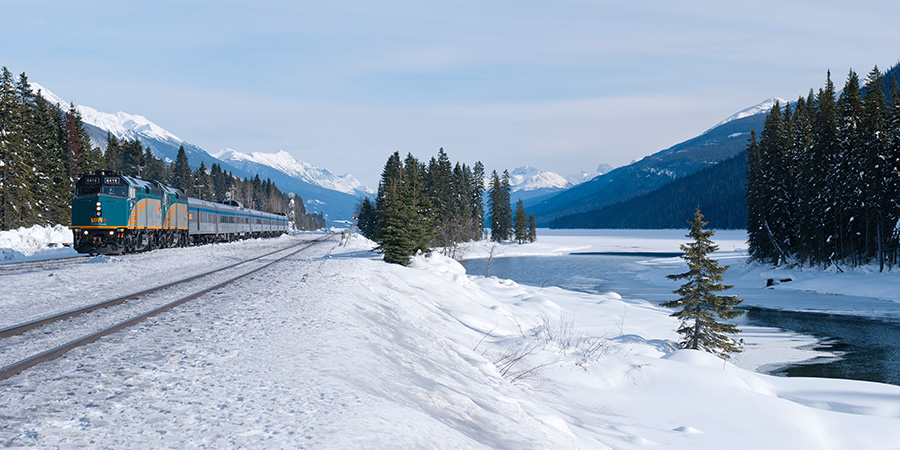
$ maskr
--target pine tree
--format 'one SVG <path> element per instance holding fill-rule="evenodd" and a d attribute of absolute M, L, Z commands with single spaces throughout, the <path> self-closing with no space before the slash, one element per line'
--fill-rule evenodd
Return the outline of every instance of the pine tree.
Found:
<path fill-rule="evenodd" d="M 528 238 L 528 216 L 524 206 L 523 200 L 519 199 L 516 204 L 516 208 L 514 214 L 513 225 L 514 235 L 517 243 L 524 244 Z"/>
<path fill-rule="evenodd" d="M 170 184 L 167 178 L 167 172 L 165 163 L 154 155 L 149 147 L 146 147 L 143 156 L 144 166 L 141 172 L 141 177 L 148 180 L 156 180 L 166 184 Z"/>
<path fill-rule="evenodd" d="M 887 125 L 887 116 L 883 88 L 883 76 L 876 66 L 868 75 L 865 86 L 866 93 L 863 105 L 863 146 L 861 183 L 865 221 L 865 254 L 867 259 L 874 256 L 879 264 L 879 271 L 884 270 L 888 232 L 896 222 L 890 223 L 890 200 L 888 193 L 894 176 L 890 173 L 894 165 L 888 162 L 890 146 L 890 135 Z"/>
<path fill-rule="evenodd" d="M 377 228 L 376 215 L 374 206 L 371 200 L 366 196 L 361 202 L 357 209 L 357 225 L 359 230 L 362 235 L 371 240 L 375 240 L 375 231 Z"/>
<path fill-rule="evenodd" d="M 491 233 L 491 240 L 497 242 L 502 242 L 505 238 L 502 220 L 502 211 L 503 211 L 501 190 L 502 188 L 500 179 L 495 169 L 492 173 L 489 190 L 488 205 L 490 217 Z"/>
<path fill-rule="evenodd" d="M 495 170 L 492 175 L 489 198 L 489 202 L 491 230 L 491 240 L 498 242 L 508 240 L 512 237 L 513 227 L 512 210 L 510 202 L 510 188 L 508 171 L 504 170 L 502 177 L 498 176 Z"/>
<path fill-rule="evenodd" d="M 192 172 L 189 166 L 188 160 L 185 149 L 181 146 L 177 154 L 175 162 L 172 165 L 172 177 L 170 179 L 172 186 L 179 188 L 186 192 L 192 191 Z"/>
<path fill-rule="evenodd" d="M 484 194 L 485 190 L 484 183 L 485 179 L 484 166 L 479 160 L 473 167 L 472 179 L 473 179 L 470 197 L 470 202 L 472 214 L 473 238 L 478 240 L 482 239 L 485 218 L 484 203 Z"/>
<path fill-rule="evenodd" d="M 702 229 L 706 224 L 698 207 L 691 224 L 691 229 L 687 237 L 693 238 L 693 242 L 681 245 L 682 255 L 688 266 L 688 271 L 680 274 L 668 275 L 667 278 L 674 280 L 688 279 L 686 283 L 673 292 L 679 295 L 678 299 L 661 303 L 663 307 L 680 309 L 671 315 L 682 321 L 677 333 L 683 335 L 682 347 L 710 352 L 727 359 L 731 353 L 742 351 L 728 335 L 740 332 L 737 325 L 717 322 L 720 319 L 729 320 L 741 315 L 745 312 L 733 309 L 743 301 L 735 296 L 722 296 L 717 294 L 734 286 L 722 285 L 722 275 L 729 266 L 719 266 L 717 261 L 708 257 L 719 248 L 711 241 L 714 231 Z"/>
<path fill-rule="evenodd" d="M 536 218 L 534 214 L 530 214 L 528 220 L 528 229 L 527 238 L 529 242 L 535 242 L 537 238 L 536 229 Z"/>
<path fill-rule="evenodd" d="M 409 246 L 409 256 L 415 255 L 419 251 L 428 252 L 430 243 L 434 239 L 433 224 L 434 217 L 430 214 L 432 209 L 430 199 L 425 195 L 424 184 L 424 175 L 420 172 L 421 166 L 416 158 L 410 152 L 404 160 L 401 197 L 403 204 L 403 215 L 406 222 L 407 237 L 410 241 Z"/>
<path fill-rule="evenodd" d="M 862 149 L 864 138 L 862 132 L 862 122 L 863 110 L 858 75 L 850 69 L 846 83 L 837 103 L 838 115 L 838 150 L 831 175 L 837 200 L 835 207 L 838 211 L 837 226 L 839 258 L 853 265 L 859 264 L 860 249 L 865 248 L 861 238 L 864 234 L 863 189 L 860 174 L 866 171 Z"/>
<path fill-rule="evenodd" d="M 792 209 L 793 204 L 792 179 L 790 171 L 791 159 L 786 131 L 790 116 L 790 110 L 786 108 L 786 114 L 782 115 L 782 107 L 777 101 L 766 118 L 764 128 L 759 141 L 759 166 L 761 178 L 759 197 L 762 203 L 761 218 L 764 239 L 769 239 L 773 253 L 767 255 L 772 263 L 786 262 L 793 250 L 792 231 L 794 227 Z"/>
<path fill-rule="evenodd" d="M 384 261 L 397 264 L 408 265 L 410 256 L 413 252 L 414 245 L 410 230 L 409 206 L 404 201 L 404 188 L 403 183 L 404 169 L 398 152 L 394 152 L 388 159 L 383 170 L 376 200 L 377 221 L 378 225 L 377 234 L 379 245 L 378 249 L 384 252 Z"/>
<path fill-rule="evenodd" d="M 5 66 L 0 71 L 0 229 L 10 229 L 29 224 L 33 217 L 31 190 L 29 179 L 33 165 L 29 154 L 25 152 L 27 141 L 26 131 L 24 127 L 24 107 L 17 93 L 13 76 Z"/>
<path fill-rule="evenodd" d="M 201 163 L 197 170 L 193 172 L 192 176 L 193 180 L 193 188 L 189 194 L 191 196 L 196 195 L 199 199 L 207 201 L 212 201 L 212 182 L 206 168 L 205 163 L 201 161 Z M 269 208 L 273 211 L 279 208 Z"/>
<path fill-rule="evenodd" d="M 834 261 L 838 251 L 839 231 L 838 221 L 840 214 L 837 177 L 831 176 L 839 167 L 840 150 L 837 144 L 838 124 L 835 88 L 828 70 L 825 88 L 820 89 L 817 96 L 813 127 L 813 142 L 810 159 L 820 168 L 809 177 L 810 189 L 820 193 L 816 198 L 812 214 L 819 219 L 815 222 L 818 226 L 817 239 L 822 247 L 819 252 L 821 263 L 826 266 Z"/>

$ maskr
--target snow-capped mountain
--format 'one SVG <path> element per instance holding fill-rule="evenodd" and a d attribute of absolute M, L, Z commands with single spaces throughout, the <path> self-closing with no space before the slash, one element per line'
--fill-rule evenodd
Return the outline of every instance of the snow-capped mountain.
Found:
<path fill-rule="evenodd" d="M 180 145 L 188 143 L 143 116 L 126 113 L 120 111 L 114 114 L 101 112 L 91 107 L 83 105 L 76 105 L 76 110 L 81 114 L 83 122 L 108 132 L 120 139 L 135 140 L 133 139 L 166 141 Z M 71 104 L 37 83 L 30 83 L 33 91 L 40 92 L 41 96 L 49 102 L 55 104 L 64 110 L 68 110 Z M 106 146 L 106 142 L 104 138 L 101 142 L 95 143 L 102 148 Z"/>
<path fill-rule="evenodd" d="M 588 172 L 582 171 L 576 174 L 569 175 L 564 178 L 569 181 L 572 186 L 580 184 L 589 181 L 594 178 L 600 176 L 613 170 L 615 168 L 607 163 L 602 163 L 598 165 L 597 171 L 592 172 Z"/>
<path fill-rule="evenodd" d="M 113 114 L 105 113 L 84 105 L 75 105 L 76 109 L 81 116 L 85 129 L 91 137 L 92 144 L 105 150 L 108 133 L 121 140 L 139 140 L 143 146 L 149 147 L 156 156 L 169 161 L 174 161 L 180 148 L 184 146 L 191 168 L 198 168 L 202 162 L 208 167 L 217 163 L 226 171 L 243 178 L 251 178 L 258 175 L 262 179 L 271 179 L 283 192 L 292 192 L 302 197 L 306 202 L 308 211 L 324 214 L 328 222 L 352 218 L 359 195 L 369 195 L 372 191 L 358 182 L 352 175 L 336 176 L 326 170 L 298 161 L 284 151 L 273 154 L 254 153 L 247 155 L 232 150 L 219 153 L 224 159 L 219 159 L 197 146 L 183 140 L 143 116 L 121 112 Z M 71 104 L 37 83 L 30 83 L 33 91 L 37 92 L 48 101 L 67 111 Z"/>
<path fill-rule="evenodd" d="M 373 189 L 362 185 L 352 174 L 346 174 L 341 176 L 335 175 L 329 171 L 295 159 L 292 155 L 283 150 L 273 153 L 253 152 L 249 154 L 239 152 L 229 148 L 212 155 L 222 161 L 231 162 L 251 162 L 267 166 L 280 171 L 290 176 L 321 187 L 353 195 L 360 193 L 367 194 L 374 194 Z"/>
<path fill-rule="evenodd" d="M 771 97 L 756 105 L 744 109 L 726 118 L 711 128 L 709 129 L 711 130 L 732 121 L 752 116 L 770 111 L 776 102 L 783 106 L 789 103 L 785 100 L 777 97 Z"/>
<path fill-rule="evenodd" d="M 531 191 L 539 189 L 565 189 L 573 185 L 564 177 L 554 172 L 544 171 L 531 166 L 526 165 L 515 169 L 510 172 L 510 186 L 512 191 Z"/>

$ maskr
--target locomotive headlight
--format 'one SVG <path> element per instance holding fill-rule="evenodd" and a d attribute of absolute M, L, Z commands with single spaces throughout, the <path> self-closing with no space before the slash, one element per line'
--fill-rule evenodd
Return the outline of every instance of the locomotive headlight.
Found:
<path fill-rule="evenodd" d="M 96 205 L 99 209 L 101 207 L 102 203 L 98 201 L 96 204 Z"/>
<path fill-rule="evenodd" d="M 109 233 L 110 235 L 114 235 L 114 230 L 110 230 Z"/>
<path fill-rule="evenodd" d="M 89 233 L 89 231 L 88 230 L 84 230 L 83 233 L 84 235 L 88 235 Z"/>

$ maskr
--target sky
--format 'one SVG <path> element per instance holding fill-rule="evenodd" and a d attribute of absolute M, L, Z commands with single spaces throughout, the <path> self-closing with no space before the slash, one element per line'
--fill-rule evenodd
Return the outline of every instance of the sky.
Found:
<path fill-rule="evenodd" d="M 696 136 L 730 115 L 771 97 L 794 99 L 822 86 L 829 69 L 839 87 L 851 68 L 864 76 L 876 65 L 884 71 L 900 61 L 899 5 L 890 1 L 660 1 L 516 0 L 474 1 L 334 0 L 325 2 L 203 0 L 135 2 L 121 1 L 1 0 L 0 7 L 0 65 L 17 74 L 22 73 L 66 100 L 111 113 L 119 111 L 142 115 L 185 140 L 214 154 L 227 147 L 246 153 L 286 151 L 294 157 L 338 174 L 351 173 L 366 185 L 375 186 L 388 155 L 395 151 L 427 159 L 443 147 L 453 161 L 484 163 L 489 172 L 529 165 L 566 175 L 595 170 L 600 163 L 620 166 Z"/>

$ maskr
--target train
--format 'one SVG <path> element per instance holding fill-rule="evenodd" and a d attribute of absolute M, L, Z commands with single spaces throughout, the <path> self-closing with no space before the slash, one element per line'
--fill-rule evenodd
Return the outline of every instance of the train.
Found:
<path fill-rule="evenodd" d="M 73 247 L 78 253 L 101 254 L 123 254 L 170 247 L 184 247 L 194 244 L 234 241 L 240 239 L 276 236 L 290 232 L 291 224 L 285 214 L 264 212 L 248 208 L 233 200 L 217 203 L 188 197 L 183 190 L 156 181 L 123 175 L 120 171 L 100 170 L 92 174 L 82 176 L 75 184 L 75 196 L 72 201 L 72 215 Z"/>

